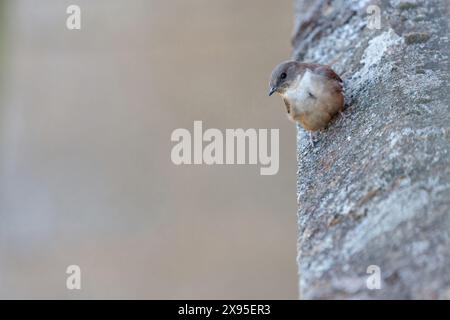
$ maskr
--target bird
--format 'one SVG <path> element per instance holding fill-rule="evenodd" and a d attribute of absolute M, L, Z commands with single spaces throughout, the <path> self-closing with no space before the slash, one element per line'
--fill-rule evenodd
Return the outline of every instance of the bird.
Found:
<path fill-rule="evenodd" d="M 313 132 L 325 129 L 333 118 L 339 113 L 344 117 L 343 112 L 344 105 L 343 82 L 341 78 L 334 72 L 330 66 L 326 65 L 311 63 L 304 63 L 293 60 L 291 61 L 285 61 L 276 66 L 271 74 L 269 85 L 269 96 L 277 92 L 282 98 L 286 107 L 287 116 L 290 120 L 301 124 L 302 127 L 309 132 L 310 142 L 314 147 Z"/>

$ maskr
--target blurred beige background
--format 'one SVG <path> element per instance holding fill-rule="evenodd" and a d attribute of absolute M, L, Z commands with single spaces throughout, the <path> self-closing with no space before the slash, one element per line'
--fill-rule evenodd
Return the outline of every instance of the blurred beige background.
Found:
<path fill-rule="evenodd" d="M 0 298 L 169 298 L 254 298 L 297 298 L 295 181 L 296 177 L 295 127 L 285 119 L 281 99 L 267 97 L 267 82 L 272 67 L 289 56 L 292 15 L 292 1 L 252 0 L 171 0 L 82 0 L 73 1 L 51 0 L 0 0 L 0 64 L 1 68 L 0 131 Z M 205 128 L 280 128 L 280 172 L 274 176 L 259 176 L 259 166 L 174 166 L 170 159 L 172 130 L 182 127 L 192 130 L 193 120 L 203 120 Z M 77 3 L 82 9 L 82 31 L 66 30 L 66 7 Z M 82 268 L 82 291 L 66 290 L 66 266 L 76 264 Z"/>

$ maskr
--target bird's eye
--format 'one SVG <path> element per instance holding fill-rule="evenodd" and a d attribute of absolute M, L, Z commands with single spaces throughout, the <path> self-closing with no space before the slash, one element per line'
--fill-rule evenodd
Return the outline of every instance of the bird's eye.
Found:
<path fill-rule="evenodd" d="M 286 73 L 282 73 L 280 76 L 281 79 L 285 79 L 287 76 L 287 74 Z"/>

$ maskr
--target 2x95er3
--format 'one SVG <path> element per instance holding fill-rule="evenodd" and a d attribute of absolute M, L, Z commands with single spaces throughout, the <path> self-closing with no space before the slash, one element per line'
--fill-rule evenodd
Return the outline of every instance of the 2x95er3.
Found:
<path fill-rule="evenodd" d="M 224 304 L 226 305 L 222 305 L 221 312 L 224 315 L 269 315 L 270 313 L 270 305 L 256 305 L 258 304 L 252 305 L 254 304 L 248 305 L 231 305 Z"/>

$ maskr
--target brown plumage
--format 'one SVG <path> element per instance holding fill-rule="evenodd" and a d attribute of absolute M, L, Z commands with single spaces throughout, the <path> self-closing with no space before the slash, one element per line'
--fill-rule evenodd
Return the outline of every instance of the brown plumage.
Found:
<path fill-rule="evenodd" d="M 289 118 L 294 121 L 299 122 L 304 128 L 310 132 L 320 130 L 325 128 L 336 114 L 343 111 L 344 104 L 343 87 L 343 81 L 329 66 L 309 63 L 302 63 L 295 61 L 288 61 L 282 63 L 276 67 L 272 73 L 270 81 L 270 95 L 276 92 L 281 95 L 286 106 L 286 110 Z"/>

